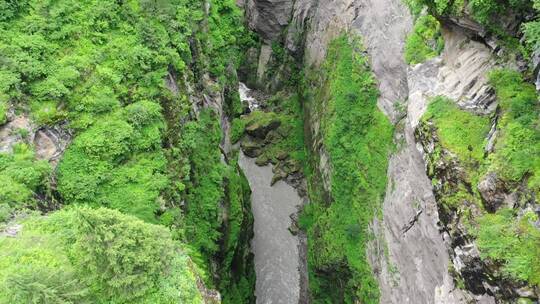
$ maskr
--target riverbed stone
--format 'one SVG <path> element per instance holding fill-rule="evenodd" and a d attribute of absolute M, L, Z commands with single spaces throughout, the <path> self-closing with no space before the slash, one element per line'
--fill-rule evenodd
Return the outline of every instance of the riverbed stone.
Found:
<path fill-rule="evenodd" d="M 243 141 L 242 140 L 241 147 L 244 152 L 248 157 L 255 158 L 261 155 L 263 151 L 262 150 L 262 145 L 259 143 L 248 139 Z"/>
<path fill-rule="evenodd" d="M 266 155 L 262 154 L 256 159 L 255 163 L 259 166 L 264 166 L 268 164 L 269 163 L 269 159 Z"/>
<path fill-rule="evenodd" d="M 260 121 L 255 121 L 249 124 L 246 128 L 246 132 L 250 135 L 257 138 L 261 139 L 265 139 L 268 133 L 272 130 L 276 129 L 281 125 L 281 121 L 277 118 L 273 118 L 271 119 Z"/>

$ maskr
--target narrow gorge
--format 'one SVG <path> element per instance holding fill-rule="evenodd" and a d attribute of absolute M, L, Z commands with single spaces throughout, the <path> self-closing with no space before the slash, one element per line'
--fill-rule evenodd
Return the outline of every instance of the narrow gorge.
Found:
<path fill-rule="evenodd" d="M 540 2 L 534 0 L 141 0 L 0 0 L 0 304 L 51 303 L 143 303 L 306 304 L 310 303 L 415 304 L 532 304 L 540 302 L 540 100 Z"/>

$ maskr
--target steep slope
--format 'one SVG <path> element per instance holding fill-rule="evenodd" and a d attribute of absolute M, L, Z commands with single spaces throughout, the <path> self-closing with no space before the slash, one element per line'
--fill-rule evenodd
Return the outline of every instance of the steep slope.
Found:
<path fill-rule="evenodd" d="M 370 269 L 378 277 L 381 303 L 453 303 L 506 301 L 510 298 L 537 299 L 533 288 L 522 288 L 524 283 L 512 283 L 500 277 L 493 282 L 480 283 L 487 274 L 471 275 L 472 269 L 462 265 L 485 258 L 485 250 L 481 257 L 469 243 L 459 245 L 459 236 L 448 225 L 444 204 L 448 194 L 440 193 L 439 179 L 434 177 L 430 168 L 434 156 L 433 143 L 424 141 L 435 137 L 434 133 L 419 138 L 415 131 L 431 100 L 440 94 L 456 101 L 460 108 L 484 116 L 495 112 L 497 101 L 492 85 L 488 81 L 488 75 L 501 61 L 512 67 L 512 59 L 506 55 L 513 50 L 506 41 L 489 29 L 488 24 L 503 15 L 502 27 L 506 35 L 515 36 L 520 22 L 515 13 L 506 15 L 505 4 L 495 5 L 483 11 L 486 6 L 475 2 L 471 6 L 476 15 L 439 13 L 443 10 L 435 7 L 442 4 L 425 1 L 412 9 L 415 14 L 421 13 L 421 4 L 427 4 L 430 10 L 442 23 L 442 39 L 445 46 L 441 56 L 414 67 L 406 67 L 404 49 L 407 33 L 412 27 L 412 19 L 406 6 L 398 1 L 295 1 L 291 4 L 253 0 L 248 2 L 249 7 L 278 15 L 268 19 L 251 18 L 250 25 L 266 38 L 261 48 L 264 60 L 258 60 L 258 80 L 260 84 L 282 82 L 295 73 L 280 67 L 280 58 L 286 58 L 288 66 L 294 61 L 304 73 L 306 81 L 300 89 L 303 94 L 306 113 L 307 144 L 312 153 L 314 170 L 309 177 L 312 181 L 309 191 L 312 205 L 323 199 L 327 213 L 341 203 L 335 196 L 335 172 L 341 164 L 324 141 L 325 126 L 333 123 L 321 111 L 334 111 L 328 101 L 335 97 L 331 90 L 320 96 L 316 87 L 325 87 L 325 82 L 316 81 L 313 87 L 313 78 L 320 79 L 340 77 L 324 69 L 330 43 L 344 33 L 361 36 L 380 90 L 379 107 L 396 125 L 394 139 L 397 149 L 389 160 L 388 173 L 388 185 L 380 217 L 376 217 L 369 232 L 362 227 L 360 234 L 375 234 L 369 250 Z M 340 284 L 320 287 L 318 279 L 310 277 L 314 303 L 320 301 L 330 294 L 341 293 L 342 299 L 333 301 L 353 301 L 347 288 Z M 317 270 L 336 275 L 329 282 L 343 279 L 345 283 L 350 275 L 347 266 L 350 260 L 337 267 Z M 494 142 L 493 131 L 484 135 L 483 127 L 469 130 L 476 138 L 485 136 L 491 148 Z M 282 55 L 276 56 L 276 44 L 281 44 L 293 59 Z M 447 176 L 459 177 L 460 168 L 445 168 Z M 536 204 L 533 200 L 514 210 L 532 210 Z M 499 287 L 477 288 L 470 284 L 474 281 L 483 286 L 493 284 Z M 373 296 L 359 296 L 363 302 L 375 301 Z M 365 203 L 377 209 L 377 201 L 366 199 Z M 534 228 L 525 228 L 529 237 L 535 238 Z M 311 223 L 313 212 L 308 204 L 306 212 Z M 312 108 L 310 100 L 320 103 L 319 108 Z M 316 262 L 310 261 L 310 267 L 317 272 Z M 475 19 L 487 16 L 484 25 Z M 524 61 L 517 60 L 517 66 L 524 69 Z M 530 224 L 534 227 L 535 215 L 530 215 Z M 537 153 L 532 151 L 531 159 L 538 159 Z M 531 200 L 526 189 L 521 194 Z M 331 224 L 322 229 L 336 229 Z M 272 10 L 273 5 L 279 5 L 280 9 Z M 279 71 L 264 74 L 259 71 Z M 464 211 L 469 208 L 463 200 Z M 470 135 L 464 133 L 463 141 Z M 487 187 L 496 187 L 488 182 Z M 529 110 L 535 114 L 534 106 Z M 308 242 L 318 242 L 312 238 Z M 352 104 L 349 110 L 354 112 Z"/>
<path fill-rule="evenodd" d="M 255 277 L 249 243 L 253 234 L 249 186 L 228 146 L 228 121 L 243 111 L 237 92 L 236 69 L 242 60 L 242 47 L 255 43 L 243 25 L 242 11 L 231 1 L 61 1 L 1 1 L 0 6 L 0 62 L 0 151 L 1 184 L 0 201 L 2 226 L 30 210 L 47 213 L 67 205 L 105 207 L 123 212 L 171 231 L 176 246 L 183 246 L 201 271 L 197 273 L 199 285 L 208 287 L 215 300 L 221 297 L 214 290 L 221 290 L 224 303 L 252 302 Z M 117 304 L 138 301 L 139 294 L 126 298 L 117 298 Z M 33 278 L 38 285 L 44 277 Z"/>

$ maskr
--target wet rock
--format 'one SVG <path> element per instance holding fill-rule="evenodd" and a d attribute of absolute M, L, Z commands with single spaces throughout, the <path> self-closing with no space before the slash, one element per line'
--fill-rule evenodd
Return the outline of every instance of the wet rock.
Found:
<path fill-rule="evenodd" d="M 265 143 L 269 144 L 278 142 L 279 141 L 283 139 L 283 136 L 277 131 L 279 130 L 272 130 L 270 131 L 269 131 L 265 138 Z"/>
<path fill-rule="evenodd" d="M 275 171 L 275 172 L 272 178 L 271 182 L 271 186 L 275 185 L 277 182 L 286 178 L 287 178 L 288 174 L 280 169 L 279 168 L 276 170 L 272 170 Z"/>
<path fill-rule="evenodd" d="M 246 10 L 249 22 L 249 26 L 262 36 L 264 40 L 271 41 L 276 39 L 281 35 L 283 30 L 288 24 L 290 20 L 294 1 L 290 0 L 246 0 L 247 6 Z"/>
<path fill-rule="evenodd" d="M 276 154 L 276 158 L 281 161 L 282 161 L 288 158 L 289 157 L 289 153 L 285 151 L 280 151 Z"/>
<path fill-rule="evenodd" d="M 258 166 L 264 166 L 268 164 L 269 162 L 268 156 L 267 158 L 264 154 L 263 154 L 258 157 L 257 158 L 255 162 Z"/>
<path fill-rule="evenodd" d="M 261 155 L 263 151 L 262 150 L 262 146 L 261 144 L 254 141 L 249 140 L 245 140 L 241 142 L 241 147 L 244 152 L 248 157 L 255 158 Z"/>
<path fill-rule="evenodd" d="M 36 157 L 39 159 L 48 160 L 55 165 L 60 158 L 70 142 L 72 138 L 72 134 L 70 133 L 68 128 L 66 124 L 49 127 L 44 127 L 38 130 L 35 134 L 33 142 L 35 146 L 36 152 Z"/>
<path fill-rule="evenodd" d="M 294 213 L 290 215 L 291 220 L 291 224 L 288 228 L 292 235 L 297 236 L 301 231 L 298 225 L 299 215 L 298 213 Z"/>
<path fill-rule="evenodd" d="M 502 206 L 505 201 L 506 197 L 506 188 L 504 182 L 498 178 L 497 173 L 491 172 L 486 175 L 480 182 L 478 185 L 478 190 L 483 198 L 486 209 L 490 212 L 494 212 Z"/>
<path fill-rule="evenodd" d="M 267 135 L 271 130 L 275 130 L 276 129 L 281 125 L 281 121 L 277 118 L 273 118 L 271 119 L 260 121 L 255 121 L 249 124 L 246 128 L 246 132 L 250 135 L 257 138 L 261 139 L 265 139 Z"/>

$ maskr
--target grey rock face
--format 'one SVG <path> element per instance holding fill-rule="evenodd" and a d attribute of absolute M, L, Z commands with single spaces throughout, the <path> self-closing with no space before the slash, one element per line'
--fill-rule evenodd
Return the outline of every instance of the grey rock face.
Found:
<path fill-rule="evenodd" d="M 46 126 L 36 131 L 33 141 L 36 151 L 36 157 L 39 159 L 44 159 L 49 161 L 54 165 L 56 165 L 73 137 L 69 130 L 66 124 L 62 125 L 58 125 L 50 127 Z"/>
<path fill-rule="evenodd" d="M 403 52 L 406 36 L 412 25 L 412 19 L 407 8 L 403 5 L 403 1 L 387 0 L 364 0 L 355 2 L 355 17 L 352 23 L 352 27 L 359 32 L 370 56 L 372 68 L 378 80 L 381 94 L 378 104 L 380 109 L 384 111 L 392 121 L 396 122 L 401 114 L 396 110 L 395 103 L 404 101 L 408 98 L 407 71 L 407 66 L 403 59 Z"/>
<path fill-rule="evenodd" d="M 540 91 L 540 49 L 537 49 L 533 54 L 532 63 L 532 67 L 534 72 L 535 78 L 535 83 L 537 91 Z"/>
<path fill-rule="evenodd" d="M 478 185 L 478 189 L 483 198 L 485 202 L 484 206 L 485 205 L 490 211 L 494 212 L 502 205 L 506 198 L 506 191 L 504 183 L 499 179 L 495 173 L 488 173 L 484 178 Z"/>
<path fill-rule="evenodd" d="M 276 39 L 281 35 L 283 30 L 290 22 L 293 4 L 293 0 L 248 0 L 246 10 L 248 17 L 250 27 L 257 32 L 267 41 L 271 41 Z"/>

